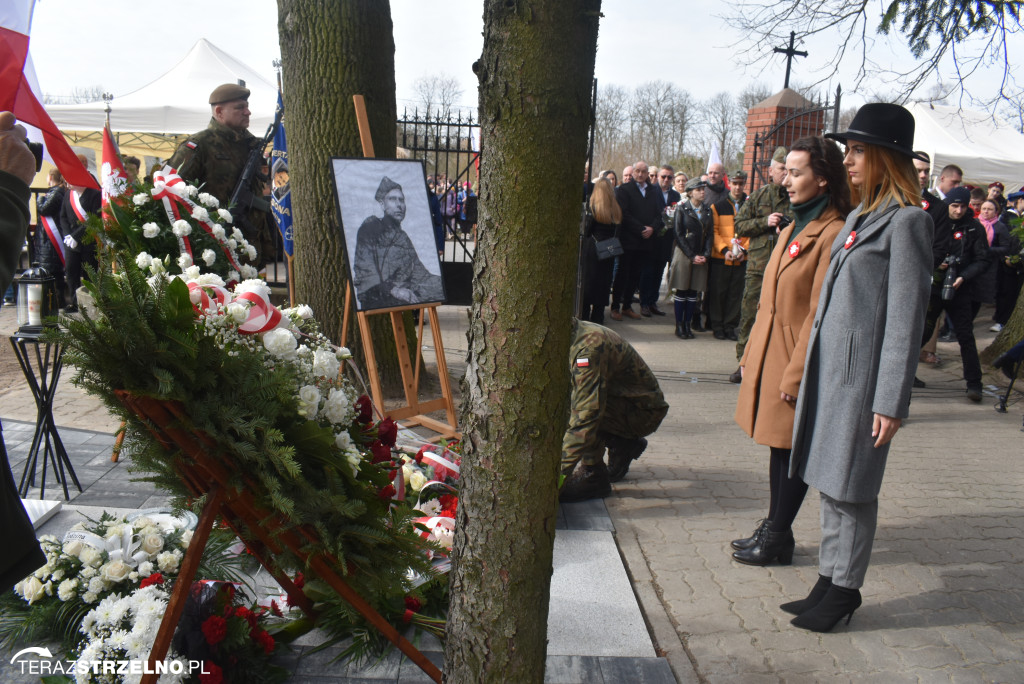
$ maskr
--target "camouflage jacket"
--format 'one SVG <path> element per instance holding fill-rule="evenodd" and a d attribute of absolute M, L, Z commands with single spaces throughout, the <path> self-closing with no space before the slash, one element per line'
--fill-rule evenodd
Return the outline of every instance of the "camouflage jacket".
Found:
<path fill-rule="evenodd" d="M 614 331 L 591 322 L 575 321 L 574 326 L 574 338 L 570 350 L 572 388 L 569 424 L 563 439 L 563 463 L 572 458 L 573 462 L 587 454 L 603 448 L 598 435 L 608 400 L 613 397 L 627 401 L 639 408 L 646 408 L 654 410 L 667 408 L 663 394 L 653 373 L 634 348 Z"/>
<path fill-rule="evenodd" d="M 735 231 L 737 236 L 750 238 L 748 249 L 748 261 L 747 270 L 763 274 L 775 243 L 776 233 L 767 223 L 767 217 L 774 212 L 782 213 L 792 218 L 788 194 L 782 186 L 771 183 L 760 188 L 749 196 L 740 209 L 735 219 Z"/>

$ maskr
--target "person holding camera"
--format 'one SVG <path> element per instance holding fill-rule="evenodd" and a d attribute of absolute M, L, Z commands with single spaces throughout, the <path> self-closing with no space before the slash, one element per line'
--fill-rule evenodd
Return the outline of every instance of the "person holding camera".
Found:
<path fill-rule="evenodd" d="M 974 216 L 969 206 L 970 192 L 967 188 L 957 187 L 950 190 L 946 195 L 952 240 L 949 252 L 936 271 L 932 287 L 926 319 L 922 345 L 928 341 L 937 321 L 943 312 L 949 314 L 960 349 L 967 395 L 970 401 L 977 403 L 982 400 L 982 372 L 973 330 L 972 299 L 969 287 L 964 287 L 987 271 L 990 259 L 986 234 L 984 229 Z"/>

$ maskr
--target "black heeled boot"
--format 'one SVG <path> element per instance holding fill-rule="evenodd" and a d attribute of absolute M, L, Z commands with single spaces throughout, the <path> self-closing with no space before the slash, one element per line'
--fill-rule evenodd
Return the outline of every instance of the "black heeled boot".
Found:
<path fill-rule="evenodd" d="M 687 339 L 684 323 L 677 321 L 675 328 L 675 334 L 678 338 L 683 339 Z"/>
<path fill-rule="evenodd" d="M 830 632 L 844 616 L 848 625 L 854 611 L 862 605 L 862 598 L 858 589 L 849 589 L 832 584 L 820 602 L 814 607 L 790 620 L 794 626 L 814 632 Z"/>
<path fill-rule="evenodd" d="M 748 565 L 765 566 L 777 559 L 781 565 L 791 565 L 795 548 L 795 541 L 791 529 L 780 532 L 774 530 L 769 521 L 768 527 L 754 545 L 747 549 L 737 551 L 732 554 L 732 558 L 737 561 Z"/>
<path fill-rule="evenodd" d="M 760 536 L 767 528 L 769 524 L 769 520 L 766 518 L 759 521 L 758 526 L 750 536 L 746 538 L 731 540 L 731 546 L 736 550 L 743 550 L 748 549 L 756 544 Z"/>
<path fill-rule="evenodd" d="M 828 590 L 832 585 L 831 578 L 819 575 L 818 580 L 806 598 L 797 601 L 789 602 L 780 605 L 780 609 L 788 613 L 795 615 L 800 615 L 814 607 L 823 599 Z"/>

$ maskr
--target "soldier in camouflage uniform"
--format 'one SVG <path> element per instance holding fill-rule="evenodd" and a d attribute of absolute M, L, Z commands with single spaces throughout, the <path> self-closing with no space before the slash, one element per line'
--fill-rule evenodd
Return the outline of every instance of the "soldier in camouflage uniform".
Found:
<path fill-rule="evenodd" d="M 226 209 L 251 150 L 262 142 L 248 131 L 250 112 L 248 108 L 249 89 L 233 84 L 224 84 L 214 89 L 209 99 L 213 115 L 207 128 L 187 138 L 178 148 L 168 162 L 183 179 L 201 187 L 202 191 L 215 196 Z M 253 176 L 251 188 L 256 198 L 250 211 L 236 221 L 244 236 L 257 250 L 256 268 L 262 269 L 276 249 L 269 211 L 269 204 L 263 197 L 263 181 L 257 175 Z"/>
<path fill-rule="evenodd" d="M 784 217 L 792 221 L 788 194 L 781 184 L 786 175 L 785 162 L 787 151 L 785 147 L 778 147 L 773 155 L 769 173 L 772 182 L 760 188 L 748 197 L 735 218 L 736 236 L 749 238 L 748 258 L 741 309 L 741 322 L 738 330 L 737 359 L 741 359 L 755 319 L 765 268 L 771 255 L 780 226 L 779 221 Z M 742 381 L 739 368 L 729 376 L 730 381 L 737 384 Z"/>
<path fill-rule="evenodd" d="M 644 437 L 653 433 L 666 415 L 668 407 L 656 378 L 635 349 L 614 331 L 594 323 L 575 320 L 573 330 L 574 338 L 570 351 L 572 386 L 570 420 L 563 441 L 562 474 L 567 476 L 560 494 L 560 501 L 576 501 L 607 496 L 611 491 L 611 482 L 617 482 L 625 476 L 632 461 L 640 456 L 647 444 Z M 607 447 L 610 461 L 606 467 L 603 458 Z"/>

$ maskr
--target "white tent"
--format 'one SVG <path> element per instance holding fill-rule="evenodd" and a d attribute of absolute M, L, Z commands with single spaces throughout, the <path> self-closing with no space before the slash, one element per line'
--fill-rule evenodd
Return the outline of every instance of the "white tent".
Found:
<path fill-rule="evenodd" d="M 123 148 L 173 149 L 179 138 L 205 128 L 210 120 L 209 94 L 219 85 L 243 80 L 251 92 L 249 104 L 251 112 L 250 131 L 261 137 L 273 120 L 277 99 L 277 89 L 260 74 L 204 39 L 200 39 L 177 65 L 154 81 L 136 91 L 114 98 L 110 103 L 111 130 L 119 134 L 119 142 Z M 103 101 L 73 105 L 47 105 L 46 109 L 56 124 L 75 145 L 97 141 L 104 125 L 107 104 Z"/>
<path fill-rule="evenodd" d="M 1024 135 L 1012 128 L 997 125 L 987 113 L 960 109 L 956 107 L 916 103 L 908 106 L 915 119 L 915 148 L 930 153 L 934 177 L 946 165 L 955 164 L 964 170 L 964 183 L 983 187 L 994 181 L 1003 181 L 1007 193 L 1024 186 Z"/>

